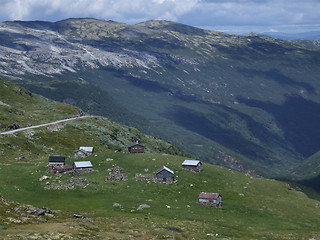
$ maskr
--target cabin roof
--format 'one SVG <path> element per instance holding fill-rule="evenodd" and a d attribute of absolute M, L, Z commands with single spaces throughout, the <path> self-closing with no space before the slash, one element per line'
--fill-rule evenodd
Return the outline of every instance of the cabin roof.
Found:
<path fill-rule="evenodd" d="M 129 145 L 128 146 L 128 147 L 132 147 L 137 145 L 141 146 L 145 146 L 143 144 L 139 143 L 133 143 Z"/>
<path fill-rule="evenodd" d="M 76 153 L 81 152 L 85 154 L 86 155 L 88 155 L 88 152 L 82 149 L 80 149 L 75 152 Z"/>
<path fill-rule="evenodd" d="M 89 161 L 77 161 L 79 162 L 74 162 L 75 169 L 76 168 L 80 168 L 91 167 L 91 168 L 93 167 L 91 162 Z"/>
<path fill-rule="evenodd" d="M 89 153 L 93 153 L 93 149 L 95 148 L 91 147 L 88 147 L 82 146 L 78 149 L 80 150 L 84 150 L 84 151 Z"/>
<path fill-rule="evenodd" d="M 182 165 L 191 166 L 196 166 L 200 163 L 202 165 L 201 161 L 197 160 L 184 160 L 184 163 L 183 161 Z"/>
<path fill-rule="evenodd" d="M 65 157 L 61 156 L 49 156 L 49 162 L 65 162 Z"/>
<path fill-rule="evenodd" d="M 156 170 L 156 174 L 157 174 L 163 171 L 164 170 L 165 170 L 171 173 L 172 174 L 174 174 L 174 172 L 170 169 L 165 166 L 162 167 Z"/>
<path fill-rule="evenodd" d="M 216 199 L 220 196 L 222 196 L 218 193 L 214 193 L 202 192 L 199 194 L 199 198 L 206 199 Z"/>

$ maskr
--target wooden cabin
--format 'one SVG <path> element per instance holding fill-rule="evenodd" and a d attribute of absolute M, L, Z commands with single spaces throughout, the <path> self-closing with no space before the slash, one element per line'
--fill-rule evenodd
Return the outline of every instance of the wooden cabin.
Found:
<path fill-rule="evenodd" d="M 164 182 L 170 181 L 174 181 L 174 172 L 170 169 L 165 166 L 162 167 L 157 170 L 156 171 L 156 177 L 158 180 L 162 180 Z"/>
<path fill-rule="evenodd" d="M 134 143 L 128 146 L 128 149 L 129 153 L 144 153 L 144 145 L 140 143 L 136 142 L 137 143 Z"/>
<path fill-rule="evenodd" d="M 184 162 L 182 164 L 182 168 L 185 169 L 190 170 L 196 172 L 201 172 L 203 170 L 202 163 L 201 161 L 197 160 L 184 160 Z"/>
<path fill-rule="evenodd" d="M 64 166 L 65 164 L 65 157 L 61 156 L 50 156 L 49 159 L 49 166 L 55 166 L 59 165 Z"/>
<path fill-rule="evenodd" d="M 199 203 L 205 205 L 213 207 L 221 207 L 223 204 L 222 197 L 219 193 L 215 193 L 201 192 L 199 195 Z"/>
<path fill-rule="evenodd" d="M 79 162 L 74 162 L 73 165 L 73 171 L 76 173 L 80 173 L 91 172 L 93 169 L 92 163 L 89 161 L 77 161 Z"/>

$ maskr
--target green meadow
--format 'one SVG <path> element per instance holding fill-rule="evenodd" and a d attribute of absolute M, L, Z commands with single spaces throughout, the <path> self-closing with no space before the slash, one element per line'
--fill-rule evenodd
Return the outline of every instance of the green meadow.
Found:
<path fill-rule="evenodd" d="M 214 232 L 216 239 L 308 239 L 319 237 L 318 227 L 320 223 L 320 206 L 318 201 L 310 199 L 302 192 L 291 187 L 288 183 L 260 178 L 256 178 L 231 170 L 209 164 L 204 164 L 204 171 L 200 174 L 181 169 L 181 164 L 185 157 L 154 153 L 136 154 L 106 152 L 91 156 L 86 159 L 91 161 L 96 172 L 81 175 L 63 174 L 46 174 L 47 158 L 36 164 L 32 162 L 13 164 L 2 163 L 0 171 L 1 194 L 7 199 L 16 201 L 40 207 L 44 206 L 53 209 L 61 210 L 60 215 L 71 218 L 74 213 L 82 214 L 99 222 L 107 221 L 108 225 L 115 219 L 121 219 L 123 225 L 116 226 L 122 231 L 121 235 L 125 240 L 128 235 L 127 223 L 137 224 L 137 230 L 153 235 L 158 231 L 152 229 L 160 228 L 161 235 L 166 233 L 175 238 L 211 239 Z M 134 178 L 137 173 L 148 174 L 154 174 L 155 170 L 164 165 L 175 171 L 176 182 L 171 184 L 156 183 L 151 181 L 136 181 Z M 224 206 L 220 208 L 211 208 L 197 204 L 199 193 L 203 191 L 208 192 L 218 192 L 223 196 Z M 76 187 L 71 190 L 51 190 L 45 188 L 51 185 L 67 183 L 71 178 L 86 178 L 90 184 L 84 187 Z M 109 168 L 119 166 L 125 169 L 128 180 L 119 182 L 105 181 Z M 84 224 L 88 229 L 88 237 L 94 233 L 90 229 L 90 222 Z M 136 209 L 142 204 L 147 204 L 151 208 Z M 42 181 L 38 180 L 44 175 L 48 175 L 49 179 Z M 114 207 L 114 203 L 119 203 L 123 207 Z M 68 159 L 68 164 L 74 160 Z M 106 161 L 107 157 L 113 161 Z M 105 227 L 101 226 L 102 232 Z"/>

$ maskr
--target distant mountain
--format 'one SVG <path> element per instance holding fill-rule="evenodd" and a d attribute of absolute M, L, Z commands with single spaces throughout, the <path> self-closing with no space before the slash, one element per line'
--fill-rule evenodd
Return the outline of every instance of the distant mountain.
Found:
<path fill-rule="evenodd" d="M 312 155 L 320 150 L 320 81 L 320 49 L 300 43 L 255 34 L 241 35 L 232 35 L 214 31 L 205 30 L 167 21 L 149 21 L 134 25 L 91 19 L 70 19 L 53 23 L 49 22 L 5 22 L 0 25 L 0 74 L 33 91 L 56 100 L 73 104 L 91 113 L 104 115 L 116 120 L 139 128 L 146 133 L 156 135 L 181 147 L 187 152 L 202 160 L 231 167 L 249 173 L 272 177 L 293 177 L 295 169 Z M 303 176 L 307 177 L 310 169 L 304 168 Z"/>
<path fill-rule="evenodd" d="M 271 37 L 283 39 L 306 40 L 320 40 L 320 31 L 314 31 L 310 32 L 296 33 L 291 33 L 273 32 L 266 32 L 262 34 L 264 34 Z"/>

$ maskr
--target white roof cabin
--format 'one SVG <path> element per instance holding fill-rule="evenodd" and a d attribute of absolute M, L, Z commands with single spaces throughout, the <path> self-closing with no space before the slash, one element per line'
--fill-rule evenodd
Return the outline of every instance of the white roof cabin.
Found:
<path fill-rule="evenodd" d="M 197 160 L 183 160 L 185 161 L 181 164 L 183 165 L 192 166 L 197 166 L 200 162 L 202 165 L 201 161 Z"/>
<path fill-rule="evenodd" d="M 74 167 L 77 168 L 91 168 L 93 167 L 91 162 L 89 161 L 81 161 L 77 162 L 74 162 Z"/>
<path fill-rule="evenodd" d="M 88 147 L 82 146 L 79 148 L 79 150 L 83 150 L 88 153 L 93 153 L 94 148 L 92 147 Z"/>

